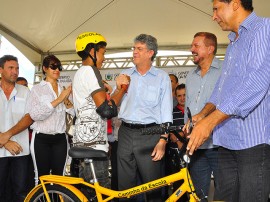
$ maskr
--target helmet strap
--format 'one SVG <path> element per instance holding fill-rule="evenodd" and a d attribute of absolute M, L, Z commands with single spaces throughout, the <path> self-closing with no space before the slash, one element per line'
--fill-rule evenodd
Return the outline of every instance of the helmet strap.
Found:
<path fill-rule="evenodd" d="M 94 66 L 98 66 L 96 65 L 97 59 L 96 54 L 97 50 L 97 46 L 98 45 L 94 44 L 94 58 L 93 63 L 94 61 Z"/>
<path fill-rule="evenodd" d="M 95 53 L 95 57 L 92 57 L 91 54 L 88 54 L 89 56 L 92 60 L 94 64 L 95 67 L 96 65 L 96 60 L 97 62 L 96 55 Z"/>
<path fill-rule="evenodd" d="M 96 55 L 97 47 L 95 43 L 94 46 L 94 57 L 90 55 L 92 54 L 88 53 L 89 56 L 92 60 L 94 64 L 95 67 L 96 65 L 97 60 Z"/>

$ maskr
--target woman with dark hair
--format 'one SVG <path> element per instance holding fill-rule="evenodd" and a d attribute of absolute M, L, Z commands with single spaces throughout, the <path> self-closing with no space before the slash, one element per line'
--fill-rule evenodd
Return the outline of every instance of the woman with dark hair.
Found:
<path fill-rule="evenodd" d="M 30 148 L 35 170 L 35 184 L 38 184 L 38 177 L 47 174 L 63 175 L 67 157 L 68 146 L 67 137 L 65 133 L 66 129 L 65 114 L 67 112 L 74 115 L 74 111 L 72 103 L 68 99 L 69 96 L 72 90 L 70 86 L 66 88 L 62 88 L 58 82 L 58 79 L 62 70 L 61 63 L 58 58 L 53 55 L 50 55 L 44 58 L 42 66 L 42 70 L 45 77 L 39 84 L 33 86 L 27 103 L 26 110 L 34 121 L 31 127 L 33 130 L 33 134 Z"/>

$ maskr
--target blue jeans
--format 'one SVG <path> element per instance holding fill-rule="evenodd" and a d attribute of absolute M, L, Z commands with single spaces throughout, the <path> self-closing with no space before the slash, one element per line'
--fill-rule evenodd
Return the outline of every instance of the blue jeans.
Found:
<path fill-rule="evenodd" d="M 218 200 L 234 202 L 267 202 L 269 196 L 270 190 L 270 145 L 266 144 L 262 144 L 254 147 L 242 150 L 231 150 L 221 147 L 219 148 L 218 155 L 219 160 L 218 179 L 218 184 L 215 191 L 214 200 Z"/>
<path fill-rule="evenodd" d="M 212 149 L 199 149 L 195 151 L 191 158 L 190 169 L 190 173 L 193 183 L 195 187 L 196 193 L 200 199 L 207 201 L 207 199 L 210 187 L 211 179 L 211 177 L 212 171 L 216 179 L 216 174 L 218 167 L 218 151 L 217 147 Z"/>
<path fill-rule="evenodd" d="M 96 175 L 97 178 L 100 185 L 107 188 L 111 188 L 111 185 L 109 177 L 109 169 L 108 171 L 109 164 L 109 160 L 107 159 L 94 159 L 93 162 Z M 73 158 L 71 164 L 71 176 L 74 177 L 78 177 L 83 178 L 86 182 L 90 182 L 93 178 L 90 167 L 90 164 L 85 164 L 84 159 L 81 159 Z M 96 201 L 96 195 L 95 190 L 94 190 L 82 185 L 75 185 L 89 200 L 90 201 Z"/>

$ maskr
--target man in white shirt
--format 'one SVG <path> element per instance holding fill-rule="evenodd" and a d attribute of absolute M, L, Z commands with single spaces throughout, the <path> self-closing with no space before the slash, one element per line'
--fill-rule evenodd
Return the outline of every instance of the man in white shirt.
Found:
<path fill-rule="evenodd" d="M 10 55 L 6 55 L 0 58 L 0 73 L 2 77 L 0 85 L 0 158 L 0 199 L 6 202 L 5 195 L 5 183 L 9 174 L 11 177 L 11 183 L 13 192 L 12 194 L 13 198 L 12 201 L 20 202 L 23 201 L 26 195 L 26 188 L 25 183 L 27 180 L 27 174 L 29 154 L 29 139 L 28 130 L 26 129 L 18 133 L 2 133 L 9 130 L 21 120 L 25 115 L 25 108 L 26 100 L 29 94 L 29 89 L 26 87 L 21 85 L 15 84 L 19 73 L 19 67 L 17 58 Z"/>

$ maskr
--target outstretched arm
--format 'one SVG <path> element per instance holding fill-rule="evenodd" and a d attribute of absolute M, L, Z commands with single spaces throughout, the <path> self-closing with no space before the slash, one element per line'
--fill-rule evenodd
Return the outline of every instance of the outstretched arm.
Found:
<path fill-rule="evenodd" d="M 118 107 L 120 103 L 122 98 L 126 92 L 125 86 L 122 85 L 128 85 L 129 83 L 128 77 L 126 75 L 122 74 L 121 74 L 117 77 L 116 82 L 117 88 L 111 96 L 111 98 L 115 103 Z M 105 103 L 104 102 L 107 98 L 106 92 L 104 91 L 98 91 L 92 95 L 94 101 L 97 107 L 98 108 L 101 104 Z M 110 101 L 109 104 L 111 104 Z"/>

